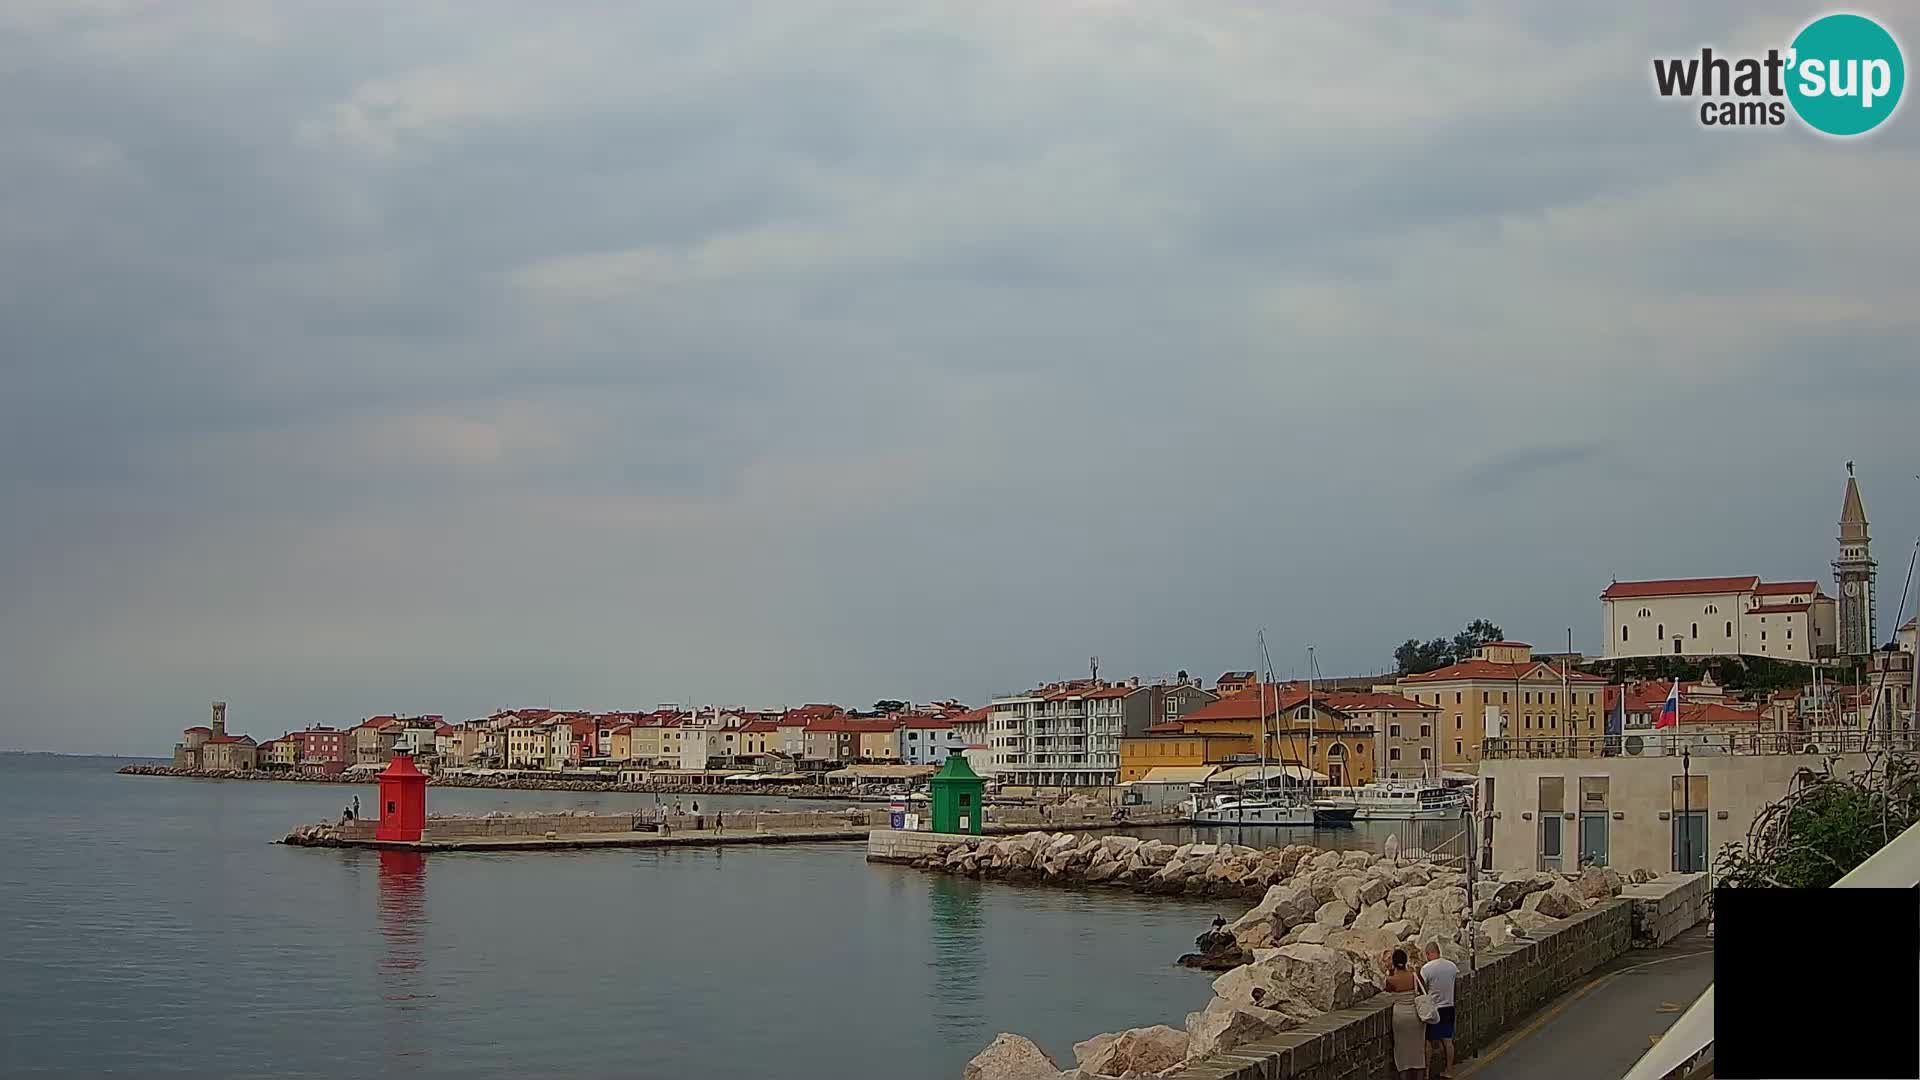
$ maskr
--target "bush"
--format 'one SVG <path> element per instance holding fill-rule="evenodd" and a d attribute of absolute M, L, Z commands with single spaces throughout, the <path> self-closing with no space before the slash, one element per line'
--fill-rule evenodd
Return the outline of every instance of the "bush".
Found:
<path fill-rule="evenodd" d="M 1744 844 L 1725 847 L 1714 864 L 1719 884 L 1727 887 L 1828 888 L 1920 818 L 1920 771 L 1910 759 L 1891 756 L 1884 765 L 1843 777 L 1833 775 L 1830 762 L 1821 773 L 1803 770 L 1786 796 L 1757 815 Z"/>

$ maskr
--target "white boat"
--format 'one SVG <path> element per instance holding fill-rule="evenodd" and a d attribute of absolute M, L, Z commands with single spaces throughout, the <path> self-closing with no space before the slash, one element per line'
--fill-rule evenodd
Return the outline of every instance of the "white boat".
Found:
<path fill-rule="evenodd" d="M 1453 820 L 1465 816 L 1468 804 L 1466 790 L 1428 781 L 1388 781 L 1354 787 L 1322 789 L 1322 798 L 1315 802 L 1328 808 L 1352 808 L 1354 821 L 1376 820 L 1406 821 L 1419 820 Z"/>
<path fill-rule="evenodd" d="M 1282 794 L 1261 795 L 1256 793 L 1243 794 L 1223 794 L 1210 797 L 1199 793 L 1187 801 L 1188 822 L 1199 825 L 1313 826 L 1315 822 L 1314 807 L 1305 800 Z"/>

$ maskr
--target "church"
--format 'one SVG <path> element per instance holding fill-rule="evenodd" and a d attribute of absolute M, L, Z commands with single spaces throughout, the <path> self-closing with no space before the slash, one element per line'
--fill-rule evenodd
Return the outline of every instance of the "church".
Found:
<path fill-rule="evenodd" d="M 1868 520 L 1850 461 L 1838 526 L 1838 554 L 1832 565 L 1837 596 L 1829 596 L 1817 580 L 1764 581 L 1757 575 L 1612 582 L 1602 594 L 1605 660 L 1668 656 L 1699 658 L 1742 656 L 1807 663 L 1868 656 L 1873 650 L 1877 629 L 1875 615 L 1876 565 L 1872 557 Z"/>

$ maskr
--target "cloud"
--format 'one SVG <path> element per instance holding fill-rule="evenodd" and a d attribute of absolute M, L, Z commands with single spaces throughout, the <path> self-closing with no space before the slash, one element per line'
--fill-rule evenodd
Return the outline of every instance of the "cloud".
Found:
<path fill-rule="evenodd" d="M 1596 582 L 1694 571 L 1815 575 L 1829 558 L 1840 461 L 1860 461 L 1878 536 L 1913 534 L 1903 438 L 1920 387 L 1909 374 L 1920 130 L 1904 120 L 1856 145 L 1785 130 L 1708 132 L 1648 87 L 1649 59 L 1710 43 L 1764 48 L 1805 19 L 1792 4 L 1637 5 L 1603 17 L 1513 1 L 1363 4 L 716 2 L 692 7 L 118 3 L 8 5 L 0 54 L 14 92 L 0 103 L 0 485 L 11 527 L 0 532 L 0 746 L 157 750 L 213 696 L 279 725 L 397 708 L 459 713 L 533 698 L 612 705 L 696 697 L 739 702 L 983 694 L 1076 670 L 1095 652 L 1113 672 L 1246 667 L 1255 626 L 1348 672 L 1384 664 L 1393 643 L 1483 616 L 1543 641 L 1592 622 Z"/>

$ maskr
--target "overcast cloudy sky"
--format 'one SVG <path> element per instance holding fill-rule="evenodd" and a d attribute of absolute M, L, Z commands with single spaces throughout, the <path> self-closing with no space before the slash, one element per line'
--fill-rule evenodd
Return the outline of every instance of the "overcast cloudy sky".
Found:
<path fill-rule="evenodd" d="M 1264 625 L 1284 675 L 1314 642 L 1328 674 L 1378 670 L 1397 641 L 1487 616 L 1532 642 L 1598 648 L 1599 592 L 1611 578 L 1733 573 L 1827 577 L 1847 459 L 1859 462 L 1890 621 L 1919 519 L 1920 125 L 1911 104 L 1869 139 L 1841 144 L 1791 129 L 1710 130 L 1651 90 L 1650 57 L 1784 44 L 1816 10 L 1794 3 L 1572 4 L 1139 2 L 253 3 L 14 0 L 0 8 L 0 748 L 160 753 L 219 696 L 254 735 L 396 709 L 470 716 L 509 703 L 597 707 L 985 696 L 1082 671 L 1093 653 L 1111 675 L 1250 667 Z"/>

